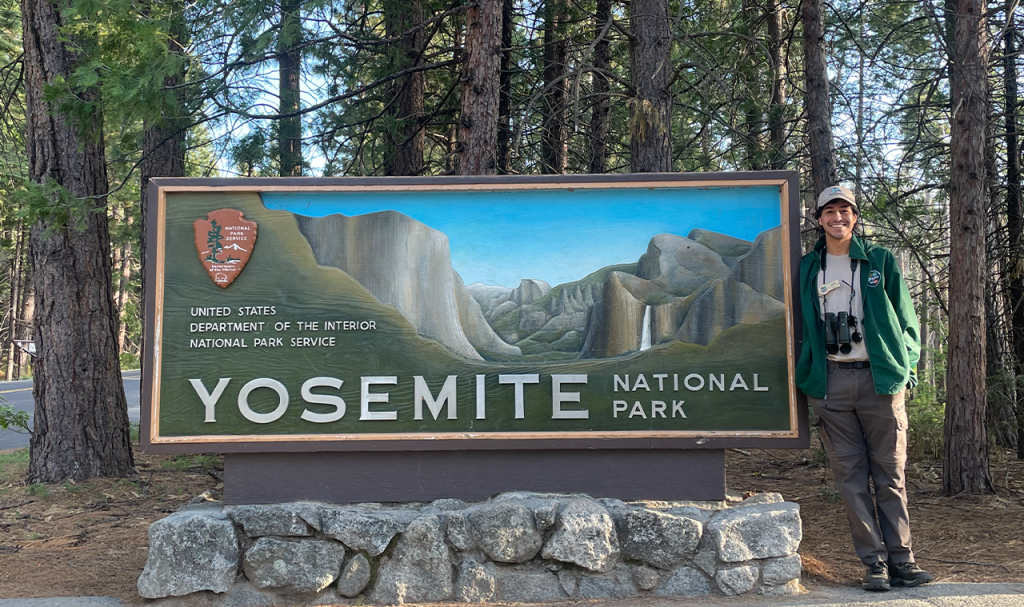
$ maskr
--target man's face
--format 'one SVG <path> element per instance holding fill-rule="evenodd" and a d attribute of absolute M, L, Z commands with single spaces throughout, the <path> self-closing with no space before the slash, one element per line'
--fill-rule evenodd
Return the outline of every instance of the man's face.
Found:
<path fill-rule="evenodd" d="M 858 219 L 852 205 L 844 201 L 835 201 L 829 203 L 824 207 L 818 220 L 820 226 L 824 229 L 826 236 L 839 241 L 850 239 Z"/>

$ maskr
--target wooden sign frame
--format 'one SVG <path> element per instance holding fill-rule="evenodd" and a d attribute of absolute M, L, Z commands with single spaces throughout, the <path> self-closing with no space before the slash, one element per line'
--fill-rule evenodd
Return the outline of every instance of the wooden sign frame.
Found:
<path fill-rule="evenodd" d="M 146 284 L 145 361 L 143 365 L 141 443 L 146 452 L 163 453 L 212 452 L 234 453 L 311 452 L 588 450 L 593 449 L 634 450 L 662 449 L 679 450 L 702 450 L 734 447 L 803 448 L 809 444 L 806 401 L 792 381 L 799 340 L 800 318 L 797 271 L 800 257 L 799 230 L 800 205 L 797 173 L 789 171 L 726 173 L 609 175 L 574 175 L 515 177 L 334 178 L 222 179 L 155 178 L 150 181 L 146 243 Z M 184 435 L 165 432 L 161 422 L 161 385 L 167 378 L 161 365 L 168 351 L 165 339 L 170 329 L 165 318 L 167 263 L 199 265 L 199 259 L 178 254 L 170 260 L 167 253 L 168 199 L 178 194 L 231 195 L 256 192 L 381 192 L 611 190 L 754 188 L 778 188 L 784 271 L 786 352 L 789 381 L 785 389 L 788 396 L 788 427 L 782 430 L 672 431 L 656 430 L 528 431 L 344 434 L 206 434 Z M 244 273 L 260 272 L 251 260 Z"/>

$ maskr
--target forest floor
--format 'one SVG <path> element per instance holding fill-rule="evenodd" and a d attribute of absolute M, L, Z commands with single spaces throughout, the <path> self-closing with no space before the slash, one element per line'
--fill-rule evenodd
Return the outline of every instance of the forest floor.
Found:
<path fill-rule="evenodd" d="M 112 596 L 134 604 L 142 603 L 135 588 L 147 556 L 147 527 L 207 490 L 220 491 L 222 472 L 220 457 L 205 455 L 135 455 L 138 475 L 130 479 L 95 479 L 75 484 L 28 485 L 23 481 L 27 467 L 28 451 L 0 452 L 0 598 L 25 598 L 55 596 Z M 942 462 L 912 462 L 907 466 L 911 516 L 917 562 L 944 582 L 1024 582 L 1024 462 L 1007 453 L 994 458 L 991 469 L 997 492 L 993 495 L 945 497 L 941 492 Z M 801 506 L 803 541 L 800 550 L 805 567 L 804 582 L 808 587 L 855 585 L 864 571 L 853 550 L 842 505 L 818 450 L 727 450 L 727 480 L 730 493 L 775 491 Z"/>

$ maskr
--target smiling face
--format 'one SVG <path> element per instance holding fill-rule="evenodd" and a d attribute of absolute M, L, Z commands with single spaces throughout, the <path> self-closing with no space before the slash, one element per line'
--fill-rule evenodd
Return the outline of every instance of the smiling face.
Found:
<path fill-rule="evenodd" d="M 848 243 L 852 238 L 853 231 L 858 219 L 857 214 L 850 203 L 842 200 L 836 200 L 825 205 L 818 219 L 819 224 L 825 231 L 826 239 L 839 243 Z"/>

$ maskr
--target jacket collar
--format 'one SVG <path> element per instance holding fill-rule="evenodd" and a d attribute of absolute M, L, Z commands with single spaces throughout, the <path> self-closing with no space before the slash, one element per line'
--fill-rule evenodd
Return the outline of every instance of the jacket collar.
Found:
<path fill-rule="evenodd" d="M 849 254 L 851 259 L 866 260 L 868 259 L 866 254 L 869 244 L 857 235 L 853 233 Z M 820 258 L 821 251 L 826 247 L 825 238 L 823 234 L 813 248 Z"/>

